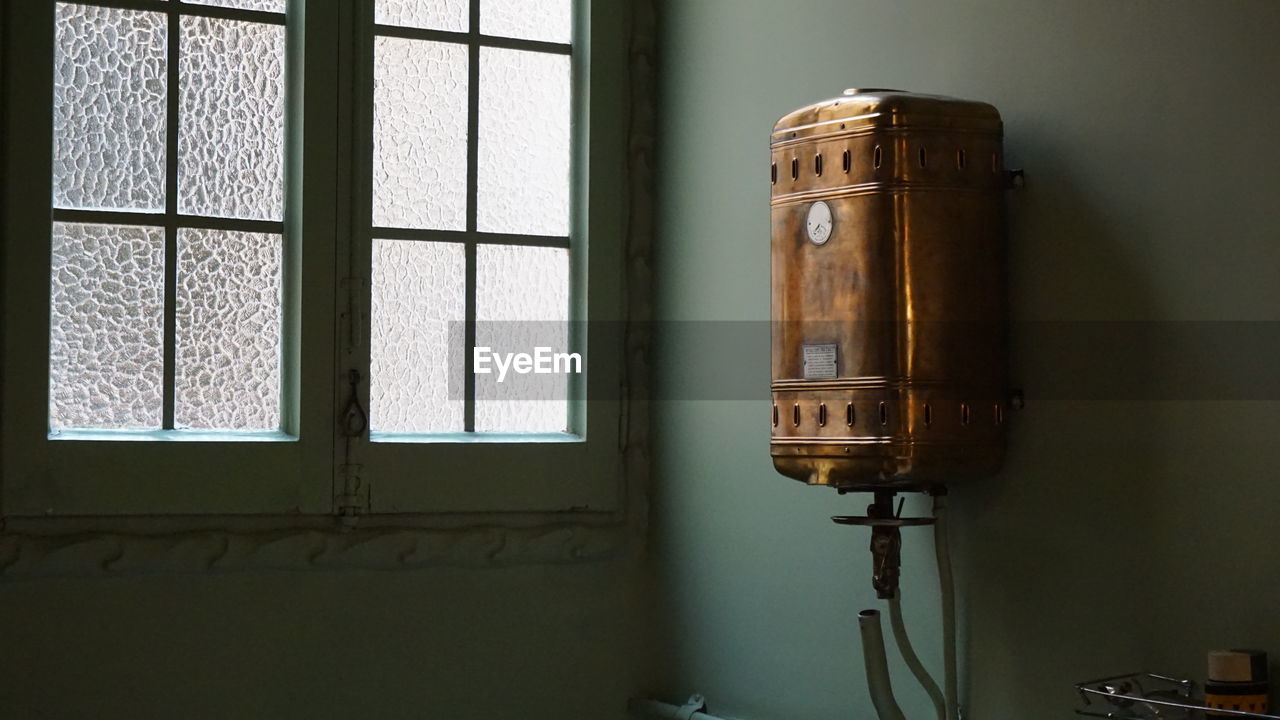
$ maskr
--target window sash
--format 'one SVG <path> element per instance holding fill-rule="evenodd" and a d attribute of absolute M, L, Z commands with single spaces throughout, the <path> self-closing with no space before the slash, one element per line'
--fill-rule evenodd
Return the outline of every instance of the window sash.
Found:
<path fill-rule="evenodd" d="M 104 209 L 65 208 L 51 203 L 52 220 L 56 223 L 84 223 L 110 225 L 133 225 L 160 228 L 164 231 L 163 312 L 163 332 L 161 356 L 163 363 L 161 433 L 172 432 L 172 439 L 193 438 L 219 439 L 209 432 L 174 430 L 177 383 L 177 314 L 179 231 L 183 229 L 209 229 L 281 235 L 284 254 L 288 254 L 293 234 L 285 231 L 285 222 L 186 214 L 179 212 L 179 184 L 181 113 L 181 76 L 182 56 L 186 52 L 182 42 L 182 17 L 204 17 L 272 25 L 286 25 L 287 14 L 211 6 L 172 0 L 59 0 L 72 5 L 121 8 L 163 14 L 166 19 L 166 76 L 164 210 L 156 212 L 139 212 Z M 296 367 L 280 360 L 280 425 L 273 431 L 245 432 L 227 431 L 228 439 L 290 440 L 296 435 L 298 429 L 287 422 L 292 416 L 284 407 L 290 399 L 282 390 L 292 382 L 291 374 Z M 114 429 L 87 431 L 72 428 L 50 434 L 54 439 L 65 440 L 155 439 L 162 436 L 154 430 L 139 431 Z M 289 312 L 282 306 L 281 334 L 287 334 L 297 321 L 297 314 Z M 287 264 L 282 270 L 282 276 L 288 276 Z M 290 90 L 286 86 L 286 104 Z M 286 36 L 286 56 L 289 41 Z"/>
<path fill-rule="evenodd" d="M 586 298 L 581 275 L 574 270 L 585 258 L 574 239 L 584 234 L 577 209 L 582 205 L 581 188 L 576 182 L 584 166 L 579 150 L 586 142 L 585 132 L 571 134 L 570 210 L 568 236 L 486 232 L 478 230 L 479 200 L 479 109 L 481 90 L 481 51 L 490 47 L 569 56 L 571 60 L 571 127 L 575 129 L 586 126 L 586 103 L 582 99 L 581 75 L 586 63 L 574 62 L 584 54 L 574 52 L 587 34 L 579 32 L 587 13 L 575 12 L 574 36 L 568 44 L 494 36 L 481 33 L 481 0 L 469 0 L 469 31 L 459 32 L 376 24 L 373 2 L 358 10 L 355 21 L 359 38 L 358 61 L 360 65 L 354 96 L 359 131 L 355 141 L 360 158 L 356 171 L 362 174 L 353 184 L 360 192 L 360 229 L 353 248 L 353 273 L 361 276 L 360 296 L 352 301 L 371 312 L 372 270 L 372 246 L 376 239 L 462 244 L 465 261 L 462 376 L 463 384 L 463 432 L 419 433 L 376 431 L 371 434 L 372 442 L 405 443 L 439 443 L 475 441 L 557 442 L 581 439 L 585 432 L 585 387 L 578 374 L 568 377 L 566 432 L 544 433 L 497 433 L 476 431 L 476 386 L 473 351 L 477 334 L 477 252 L 481 244 L 569 249 L 569 352 L 587 358 L 584 326 Z M 419 229 L 374 225 L 372 201 L 374 148 L 373 129 L 375 106 L 373 75 L 376 61 L 374 46 L 378 37 L 450 43 L 467 48 L 467 174 L 464 230 Z M 364 334 L 350 330 L 347 337 L 363 339 L 351 352 L 364 377 L 369 377 L 372 332 Z M 364 383 L 364 408 L 370 408 L 369 385 Z M 588 3 L 574 0 L 576 12 Z"/>
<path fill-rule="evenodd" d="M 621 506 L 623 482 L 623 364 L 624 277 L 623 242 L 626 223 L 626 144 L 628 89 L 626 84 L 628 19 L 611 0 L 577 0 L 574 4 L 572 71 L 570 266 L 570 350 L 584 357 L 584 373 L 570 376 L 569 433 L 536 434 L 464 433 L 394 437 L 395 442 L 370 442 L 367 434 L 353 441 L 351 454 L 342 453 L 335 471 L 335 488 L 349 480 L 342 466 L 354 467 L 373 513 L 614 512 Z M 357 73 L 352 91 L 360 98 L 352 124 L 353 165 L 360 171 L 352 181 L 359 219 L 338 253 L 363 273 L 370 267 L 373 237 L 464 241 L 473 247 L 486 242 L 548 244 L 566 239 L 475 232 L 475 142 L 470 143 L 469 224 L 467 231 L 376 230 L 371 225 L 374 29 L 372 8 L 365 8 L 356 23 Z M 470 33 L 406 32 L 422 39 L 467 38 L 478 48 L 482 40 L 473 2 Z M 352 353 L 340 353 L 339 362 L 367 368 L 369 353 L 368 333 L 356 333 L 364 339 Z M 370 291 L 368 281 L 360 282 L 352 304 L 367 328 Z M 479 93 L 477 53 L 472 49 L 469 93 Z M 359 401 L 369 408 L 368 382 L 359 384 Z M 467 282 L 474 292 L 474 264 L 470 264 Z M 470 137 L 474 138 L 476 114 L 471 112 Z M 529 48 L 543 44 L 501 40 Z M 466 376 L 471 379 L 471 357 L 467 358 Z"/>
<path fill-rule="evenodd" d="M 24 69 L 8 75 L 4 108 L 5 236 L 24 240 L 4 244 L 4 348 L 40 348 L 34 352 L 5 352 L 3 358 L 3 424 L 0 428 L 0 478 L 5 516 L 112 515 L 261 515 L 331 512 L 332 392 L 331 340 L 333 293 L 328 282 L 302 283 L 302 277 L 331 277 L 333 265 L 333 183 L 301 179 L 303 166 L 323 177 L 335 174 L 332 157 L 334 103 L 326 98 L 334 69 L 322 54 L 303 65 L 302 48 L 337 43 L 334 22 L 302 23 L 308 5 L 324 8 L 324 3 L 290 0 L 286 26 L 285 214 L 283 222 L 194 217 L 177 214 L 175 113 L 168 112 L 166 213 L 52 209 L 52 110 L 55 0 L 6 4 L 5 67 Z M 64 432 L 58 441 L 48 438 L 49 259 L 52 225 L 56 221 L 132 222 L 166 228 L 171 238 L 181 226 L 284 231 L 281 433 L 133 432 Z M 157 0 L 95 1 L 91 4 L 256 21 L 281 19 L 279 15 Z M 176 101 L 176 64 L 170 55 L 170 106 Z M 166 294 L 177 291 L 168 272 Z"/>

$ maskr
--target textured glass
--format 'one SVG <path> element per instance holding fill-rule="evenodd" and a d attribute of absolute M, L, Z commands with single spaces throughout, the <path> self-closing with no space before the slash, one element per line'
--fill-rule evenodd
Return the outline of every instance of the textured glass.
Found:
<path fill-rule="evenodd" d="M 56 207 L 84 209 L 163 210 L 165 203 L 166 63 L 166 20 L 164 14 L 59 3 L 56 8 L 56 25 L 53 109 L 53 202 Z"/>
<path fill-rule="evenodd" d="M 279 13 L 284 13 L 286 8 L 286 0 L 184 0 L 188 3 L 251 10 L 255 10 Z"/>
<path fill-rule="evenodd" d="M 476 347 L 490 347 L 495 354 L 518 353 L 533 354 L 539 346 L 558 353 L 567 352 L 568 332 L 569 257 L 568 250 L 553 248 L 481 245 L 477 248 L 476 305 Z M 475 429 L 480 432 L 561 432 L 567 429 L 567 396 L 569 375 L 563 374 L 518 374 L 511 370 L 501 382 L 497 373 L 476 374 Z"/>
<path fill-rule="evenodd" d="M 162 425 L 163 357 L 164 232 L 161 228 L 108 225 L 53 223 L 50 294 L 50 390 L 49 421 L 50 429 L 157 429 Z"/>
<path fill-rule="evenodd" d="M 181 229 L 178 235 L 178 277 L 176 295 L 175 427 L 212 430 L 276 430 L 280 425 L 281 323 L 281 235 L 200 229 Z"/>
<path fill-rule="evenodd" d="M 571 43 L 572 15 L 572 0 L 482 0 L 480 20 L 481 32 L 486 35 L 565 43 Z"/>
<path fill-rule="evenodd" d="M 182 213 L 256 219 L 281 220 L 283 203 L 284 58 L 284 27 L 277 25 L 188 16 L 181 19 L 179 170 L 179 208 Z"/>
<path fill-rule="evenodd" d="M 478 176 L 478 230 L 491 232 L 564 236 L 568 234 L 570 183 L 570 64 L 568 56 L 482 47 L 480 61 Z"/>
<path fill-rule="evenodd" d="M 377 24 L 460 32 L 466 32 L 468 28 L 469 14 L 469 0 L 376 0 L 375 20 Z"/>
<path fill-rule="evenodd" d="M 463 431 L 463 350 L 461 334 L 464 317 L 465 254 L 461 244 L 387 240 L 374 240 L 372 262 L 370 425 L 374 431 L 420 433 Z"/>
<path fill-rule="evenodd" d="M 468 78 L 468 53 L 465 46 L 378 36 L 375 41 L 375 111 L 373 141 L 373 218 L 374 226 L 462 230 L 466 224 Z"/>

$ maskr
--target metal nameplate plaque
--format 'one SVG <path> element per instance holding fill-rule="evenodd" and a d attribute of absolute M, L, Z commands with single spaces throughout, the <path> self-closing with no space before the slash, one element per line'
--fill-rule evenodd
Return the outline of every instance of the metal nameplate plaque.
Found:
<path fill-rule="evenodd" d="M 832 379 L 838 377 L 837 358 L 837 344 L 832 344 L 802 345 L 803 373 L 803 379 Z"/>

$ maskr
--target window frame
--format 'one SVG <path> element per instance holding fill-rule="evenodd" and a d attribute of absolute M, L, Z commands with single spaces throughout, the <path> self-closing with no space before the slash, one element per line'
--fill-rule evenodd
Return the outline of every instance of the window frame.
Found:
<path fill-rule="evenodd" d="M 570 377 L 569 433 L 460 433 L 372 438 L 367 430 L 352 441 L 350 451 L 340 428 L 335 433 L 335 492 L 347 491 L 361 512 L 377 514 L 520 512 L 614 512 L 621 506 L 623 463 L 621 440 L 624 295 L 623 258 L 627 202 L 618 189 L 626 187 L 626 83 L 616 82 L 628 69 L 627 17 L 620 13 L 592 12 L 607 0 L 575 0 L 570 58 L 572 71 L 571 189 L 569 235 L 570 269 L 570 351 L 582 354 L 584 373 Z M 339 371 L 367 368 L 370 350 L 370 296 L 369 273 L 373 237 L 396 237 L 373 232 L 370 184 L 373 158 L 373 90 L 375 26 L 371 3 L 356 3 L 352 19 L 356 74 L 351 83 L 353 117 L 349 144 L 353 158 L 353 222 L 338 255 L 349 260 L 360 282 L 349 283 L 348 316 L 359 318 L 360 327 L 338 328 Z M 533 41 L 497 41 L 480 35 L 477 2 L 472 0 L 468 32 L 399 31 L 395 35 L 433 41 L 466 38 L 475 46 L 534 47 L 550 44 Z M 475 231 L 475 137 L 469 146 L 471 181 L 466 242 L 471 260 L 478 244 L 508 239 Z M 357 392 L 362 408 L 369 408 L 369 381 L 363 376 Z M 353 352 L 342 352 L 342 334 L 359 339 Z M 431 240 L 434 230 L 399 234 Z M 474 260 L 470 261 L 468 283 L 474 286 Z M 472 84 L 479 76 L 478 68 L 469 68 Z M 520 244 L 523 235 L 510 235 L 510 244 Z M 481 92 L 469 83 L 469 93 Z"/>
<path fill-rule="evenodd" d="M 472 436 L 450 442 L 370 443 L 367 431 L 349 442 L 340 425 L 353 357 L 342 348 L 340 316 L 354 297 L 358 321 L 368 329 L 368 237 L 352 219 L 361 211 L 357 175 L 368 156 L 359 139 L 372 118 L 372 105 L 350 102 L 372 76 L 372 33 L 361 47 L 360 16 L 373 20 L 365 0 L 289 0 L 287 19 L 283 383 L 282 422 L 289 440 L 257 442 L 193 436 L 172 442 L 49 440 L 47 429 L 51 191 L 53 22 L 55 0 L 6 4 L 3 88 L 3 226 L 5 242 L 0 332 L 5 348 L 45 348 L 44 353 L 7 351 L 0 360 L 0 513 L 7 517 L 181 515 L 427 515 L 461 513 L 573 513 L 588 520 L 623 508 L 628 405 L 625 400 L 627 173 L 628 83 L 629 14 L 597 11 L 609 0 L 575 1 L 572 241 L 570 267 L 574 349 L 588 359 L 569 413 L 577 435 L 545 443 L 546 437 Z M 173 0 L 89 0 L 90 4 L 149 9 L 185 6 Z M 368 382 L 363 370 L 357 398 L 368 409 Z M 368 367 L 368 338 L 365 332 L 359 362 Z M 337 48 L 339 52 L 306 54 L 306 47 Z M 219 8 L 187 6 L 209 15 L 223 15 Z M 356 64 L 347 53 L 364 53 L 367 62 Z M 591 355 L 585 352 L 589 326 Z"/>
<path fill-rule="evenodd" d="M 332 204 L 317 182 L 301 183 L 301 167 L 324 168 L 326 157 L 301 139 L 313 131 L 314 101 L 305 88 L 319 85 L 318 68 L 299 61 L 308 35 L 324 29 L 304 22 L 305 2 L 289 0 L 286 18 L 285 203 L 283 223 L 282 297 L 281 432 L 250 435 L 172 431 L 113 433 L 65 432 L 51 439 L 48 427 L 49 262 L 53 216 L 73 217 L 81 211 L 54 211 L 52 201 L 52 114 L 55 0 L 6 4 L 4 99 L 4 234 L 23 241 L 4 243 L 4 348 L 43 348 L 42 352 L 4 352 L 0 474 L 3 515 L 10 517 L 149 515 L 277 515 L 327 512 L 333 504 L 327 487 L 314 479 L 328 474 L 330 401 L 327 386 L 332 373 L 328 353 L 306 356 L 301 347 L 327 343 L 331 333 L 315 331 L 333 302 L 327 285 L 301 283 L 302 276 L 327 276 L 332 265 L 332 223 L 325 231 L 324 209 Z M 168 13 L 173 38 L 175 18 L 184 14 L 244 20 L 261 14 L 170 0 L 88 0 L 83 4 Z M 176 172 L 174 116 L 167 118 L 166 174 Z M 177 102 L 176 65 L 173 52 L 167 53 L 169 106 Z M 176 216 L 166 213 L 158 227 L 171 226 Z M 173 293 L 171 272 L 166 274 L 166 293 Z M 303 304 L 315 309 L 302 316 Z M 165 198 L 172 209 L 177 198 Z"/>

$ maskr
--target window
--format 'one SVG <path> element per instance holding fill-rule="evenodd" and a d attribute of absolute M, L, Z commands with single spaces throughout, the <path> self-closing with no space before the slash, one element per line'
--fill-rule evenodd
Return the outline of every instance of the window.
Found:
<path fill-rule="evenodd" d="M 604 321 L 622 320 L 621 255 L 625 143 L 625 20 L 569 0 L 202 0 L 37 1 L 6 6 L 5 213 L 5 247 L 3 481 L 4 515 L 205 514 L 298 515 L 457 512 L 610 511 L 618 503 L 621 335 Z M 588 356 L 591 370 L 510 385 L 475 370 L 481 355 L 544 347 Z"/>
<path fill-rule="evenodd" d="M 569 432 L 567 378 L 492 372 L 488 358 L 547 347 L 549 354 L 567 351 L 570 274 L 572 3 L 568 0 L 488 0 L 478 3 L 379 2 L 375 6 L 371 151 L 371 238 L 370 423 L 374 439 L 406 441 L 416 436 L 468 432 Z M 478 369 L 475 348 L 485 349 Z"/>
<path fill-rule="evenodd" d="M 283 0 L 214 3 L 276 10 L 199 15 L 200 7 L 179 5 L 160 11 L 60 2 L 55 5 L 49 371 L 49 427 L 53 438 L 92 438 L 92 431 L 182 430 L 278 432 L 280 428 L 281 322 L 285 44 Z"/>

